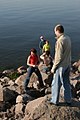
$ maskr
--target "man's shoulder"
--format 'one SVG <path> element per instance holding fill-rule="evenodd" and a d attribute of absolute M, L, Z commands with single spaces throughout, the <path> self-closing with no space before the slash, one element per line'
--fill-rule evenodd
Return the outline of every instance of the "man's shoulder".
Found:
<path fill-rule="evenodd" d="M 69 39 L 71 38 L 67 35 L 65 35 L 61 38 L 65 39 Z"/>
<path fill-rule="evenodd" d="M 69 40 L 70 42 L 70 37 L 67 35 L 62 35 L 58 41 L 59 42 L 63 42 L 67 40 Z"/>

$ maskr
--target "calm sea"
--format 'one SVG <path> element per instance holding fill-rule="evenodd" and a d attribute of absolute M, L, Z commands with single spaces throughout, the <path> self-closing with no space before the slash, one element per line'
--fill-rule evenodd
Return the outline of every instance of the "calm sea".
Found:
<path fill-rule="evenodd" d="M 22 65 L 26 65 L 26 59 L 29 54 L 30 49 L 33 47 L 34 47 L 39 51 L 38 45 L 40 40 L 39 39 L 40 36 L 42 35 L 46 36 L 44 37 L 49 40 L 51 45 L 51 54 L 54 55 L 54 47 L 55 41 L 54 36 L 53 29 L 56 24 L 60 23 L 64 26 L 65 30 L 65 33 L 71 37 L 72 43 L 72 60 L 78 60 L 80 57 L 80 0 L 36 0 L 0 0 L 0 69 L 5 68 L 16 68 Z"/>

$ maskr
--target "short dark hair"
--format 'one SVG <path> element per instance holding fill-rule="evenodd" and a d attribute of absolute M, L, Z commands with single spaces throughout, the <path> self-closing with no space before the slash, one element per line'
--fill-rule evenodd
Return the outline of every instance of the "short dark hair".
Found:
<path fill-rule="evenodd" d="M 49 45 L 49 40 L 47 40 L 46 41 Z"/>
<path fill-rule="evenodd" d="M 30 54 L 32 52 L 36 54 L 37 54 L 37 50 L 34 48 L 33 47 L 30 51 Z"/>
<path fill-rule="evenodd" d="M 57 25 L 56 27 L 56 31 L 59 31 L 60 33 L 64 33 L 64 27 L 61 25 Z"/>

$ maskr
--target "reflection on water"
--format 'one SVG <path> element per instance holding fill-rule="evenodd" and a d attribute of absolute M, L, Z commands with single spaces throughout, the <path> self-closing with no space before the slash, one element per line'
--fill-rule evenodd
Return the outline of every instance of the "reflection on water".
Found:
<path fill-rule="evenodd" d="M 54 50 L 54 46 L 55 42 L 53 30 L 54 26 L 58 23 L 59 23 L 63 24 L 65 28 L 65 32 L 71 37 L 72 41 L 72 60 L 76 60 L 80 58 L 80 42 L 79 37 L 80 31 L 79 33 L 80 27 L 79 23 L 80 17 L 80 0 L 69 0 L 69 2 L 68 2 L 65 0 L 51 0 L 49 1 L 43 0 L 0 0 L 0 67 L 16 67 L 27 64 L 26 63 L 26 58 L 29 53 L 29 50 L 33 47 L 34 47 L 38 50 L 39 50 L 38 46 L 39 42 L 39 37 L 40 35 L 44 35 L 46 38 L 50 40 L 51 48 L 52 48 L 51 52 L 53 56 Z"/>

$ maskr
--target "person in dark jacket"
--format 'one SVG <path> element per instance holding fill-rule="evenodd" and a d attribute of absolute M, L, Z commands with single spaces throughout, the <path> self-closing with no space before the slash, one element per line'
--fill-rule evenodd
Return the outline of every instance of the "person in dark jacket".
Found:
<path fill-rule="evenodd" d="M 39 44 L 40 54 L 44 53 L 43 52 L 43 47 L 46 41 L 44 38 L 44 36 L 40 36 L 40 40 Z"/>

